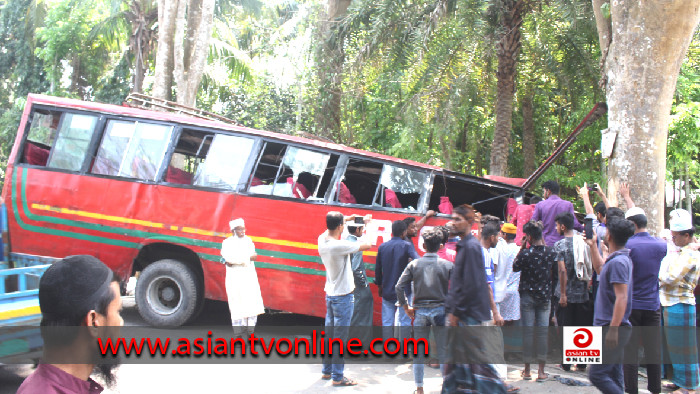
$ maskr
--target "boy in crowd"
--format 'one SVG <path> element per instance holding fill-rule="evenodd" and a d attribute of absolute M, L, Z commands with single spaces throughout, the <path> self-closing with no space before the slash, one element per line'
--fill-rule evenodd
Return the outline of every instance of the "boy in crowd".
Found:
<path fill-rule="evenodd" d="M 591 322 L 588 306 L 589 296 L 587 280 L 580 280 L 577 275 L 576 264 L 585 252 L 579 249 L 587 246 L 581 241 L 579 246 L 575 245 L 573 229 L 575 220 L 571 212 L 562 212 L 555 219 L 557 232 L 564 238 L 555 243 L 554 249 L 557 254 L 559 277 L 559 284 L 557 288 L 559 297 L 559 308 L 557 314 L 557 320 L 560 326 L 588 326 Z M 562 368 L 566 371 L 570 370 L 570 365 L 563 363 Z M 585 370 L 586 365 L 578 365 L 578 370 Z"/>
<path fill-rule="evenodd" d="M 437 229 L 431 229 L 424 232 L 423 237 L 426 253 L 422 258 L 412 261 L 403 272 L 395 287 L 398 302 L 408 316 L 413 319 L 413 324 L 415 331 L 415 337 L 429 339 L 430 327 L 445 326 L 445 309 L 444 304 L 448 289 L 449 280 L 454 264 L 438 257 L 437 252 L 443 245 L 443 233 Z M 414 360 L 414 379 L 417 387 L 416 393 L 423 394 L 424 363 L 422 354 L 418 353 Z M 438 357 L 441 358 L 444 348 L 444 337 L 436 331 L 436 341 L 438 345 Z M 413 307 L 409 306 L 405 291 L 410 288 L 412 283 L 414 291 Z"/>

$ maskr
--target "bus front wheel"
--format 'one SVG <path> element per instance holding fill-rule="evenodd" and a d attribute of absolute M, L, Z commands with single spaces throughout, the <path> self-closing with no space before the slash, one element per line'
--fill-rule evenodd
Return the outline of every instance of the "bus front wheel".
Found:
<path fill-rule="evenodd" d="M 179 326 L 184 324 L 194 317 L 203 292 L 198 290 L 199 285 L 196 274 L 185 264 L 179 261 L 167 259 L 155 262 L 147 266 L 141 273 L 138 279 L 135 293 L 136 303 L 139 313 L 148 324 L 156 326 Z"/>

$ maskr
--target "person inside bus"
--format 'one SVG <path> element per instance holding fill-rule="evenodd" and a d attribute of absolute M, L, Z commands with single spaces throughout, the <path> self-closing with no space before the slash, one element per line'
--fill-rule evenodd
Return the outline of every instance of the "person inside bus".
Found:
<path fill-rule="evenodd" d="M 344 182 L 340 182 L 339 185 L 339 202 L 344 203 L 352 204 L 356 204 L 357 203 L 356 199 Z"/>
<path fill-rule="evenodd" d="M 263 183 L 256 185 L 251 184 L 249 191 L 250 193 L 267 195 L 271 194 L 276 196 L 285 197 L 293 197 L 292 184 L 293 182 L 290 176 L 287 181 L 283 182 L 274 183 L 266 184 Z M 280 181 L 285 178 L 280 177 Z"/>
<path fill-rule="evenodd" d="M 312 195 L 313 185 L 315 182 L 314 176 L 310 173 L 305 171 L 299 174 L 295 183 L 291 177 L 287 179 L 287 182 L 291 184 L 293 196 L 300 199 L 307 199 Z"/>
<path fill-rule="evenodd" d="M 400 202 L 396 193 L 392 190 L 386 187 L 384 192 L 385 198 L 385 202 L 386 206 L 393 208 L 402 208 L 402 206 Z"/>
<path fill-rule="evenodd" d="M 167 169 L 166 174 L 166 182 L 172 183 L 183 184 L 188 185 L 192 183 L 192 174 L 184 170 L 185 168 L 185 155 L 175 153 L 172 157 L 171 161 Z"/>
<path fill-rule="evenodd" d="M 44 344 L 44 355 L 43 360 L 32 374 L 27 377 L 16 392 L 21 394 L 46 393 L 99 393 L 103 391 L 103 387 L 90 377 L 93 373 L 101 377 L 109 388 L 115 382 L 114 370 L 119 364 L 92 364 L 83 362 L 99 357 L 94 331 L 82 330 L 78 327 L 90 328 L 123 326 L 123 320 L 120 313 L 122 306 L 118 276 L 99 260 L 92 256 L 84 255 L 66 257 L 53 264 L 46 270 L 39 283 L 39 303 L 42 314 L 41 333 Z M 60 329 L 71 326 L 69 330 Z"/>
<path fill-rule="evenodd" d="M 224 240 L 222 245 L 221 254 L 225 261 L 226 267 L 226 276 L 225 283 L 234 334 L 244 337 L 253 332 L 258 316 L 264 313 L 264 306 L 254 262 L 257 256 L 253 242 L 246 234 L 244 219 L 239 218 L 228 222 L 233 235 Z"/>

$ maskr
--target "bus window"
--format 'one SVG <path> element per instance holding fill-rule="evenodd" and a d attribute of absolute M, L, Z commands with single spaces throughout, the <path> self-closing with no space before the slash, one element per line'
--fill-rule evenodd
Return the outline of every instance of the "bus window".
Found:
<path fill-rule="evenodd" d="M 158 169 L 162 162 L 169 143 L 173 128 L 172 126 L 130 121 L 110 120 L 107 125 L 104 135 L 92 168 L 92 173 L 97 174 L 127 177 L 155 181 Z"/>
<path fill-rule="evenodd" d="M 287 147 L 285 144 L 265 142 L 262 154 L 258 160 L 253 176 L 250 182 L 249 192 L 257 194 L 271 194 L 274 185 L 278 176 L 278 172 Z M 287 189 L 283 185 L 279 185 L 279 191 Z M 287 197 L 291 197 L 291 189 L 289 189 Z M 286 174 L 280 174 L 283 176 Z"/>
<path fill-rule="evenodd" d="M 241 177 L 246 164 L 253 148 L 255 140 L 250 138 L 220 134 L 215 134 L 212 140 L 204 161 L 197 169 L 194 179 L 194 185 L 199 186 L 223 188 L 238 191 L 241 186 Z"/>
<path fill-rule="evenodd" d="M 407 169 L 385 164 L 382 171 L 380 179 L 381 184 L 376 193 L 374 201 L 378 206 L 381 202 L 385 207 L 400 208 L 410 210 L 416 210 L 423 190 L 426 188 L 427 173 L 420 171 Z"/>
<path fill-rule="evenodd" d="M 270 194 L 278 196 L 305 199 L 321 199 L 326 190 L 321 187 L 323 182 L 325 189 L 331 181 L 321 182 L 322 178 L 327 179 L 327 171 L 333 171 L 328 167 L 334 167 L 338 160 L 338 156 L 304 149 L 296 147 L 286 147 L 281 144 L 267 143 L 251 182 L 249 192 L 259 194 Z"/>
<path fill-rule="evenodd" d="M 48 162 L 48 167 L 76 171 L 80 170 L 85 159 L 90 143 L 92 139 L 98 118 L 95 116 L 90 115 L 66 113 L 63 118 L 54 147 L 51 152 Z"/>
<path fill-rule="evenodd" d="M 372 205 L 380 178 L 383 166 L 382 164 L 370 161 L 362 160 L 354 158 L 350 158 L 347 165 L 343 179 L 336 188 L 334 199 L 335 202 L 366 205 Z"/>
<path fill-rule="evenodd" d="M 350 158 L 343 178 L 336 186 L 333 201 L 341 203 L 380 206 L 408 210 L 417 210 L 421 195 L 427 184 L 428 174 L 422 171 L 412 170 L 354 158 Z"/>
<path fill-rule="evenodd" d="M 61 112 L 44 110 L 35 110 L 32 117 L 31 124 L 21 161 L 23 163 L 42 166 L 46 166 L 49 156 L 51 148 L 55 140 L 61 116 Z"/>
<path fill-rule="evenodd" d="M 500 190 L 489 187 L 481 186 L 471 180 L 463 179 L 454 176 L 439 174 L 438 172 L 435 176 L 429 202 L 429 209 L 445 214 L 440 208 L 441 201 L 448 201 L 455 207 L 464 204 L 468 204 L 472 205 L 481 212 L 490 214 L 499 217 L 503 217 L 503 211 L 505 200 L 504 193 L 508 190 Z"/>
<path fill-rule="evenodd" d="M 209 150 L 212 141 L 214 137 L 214 133 L 197 131 L 184 129 L 180 135 L 170 162 L 164 174 L 164 181 L 170 183 L 192 185 L 196 171 L 203 162 Z"/>

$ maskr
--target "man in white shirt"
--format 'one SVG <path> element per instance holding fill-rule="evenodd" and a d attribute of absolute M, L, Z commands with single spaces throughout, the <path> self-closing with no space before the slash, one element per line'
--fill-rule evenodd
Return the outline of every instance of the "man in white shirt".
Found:
<path fill-rule="evenodd" d="M 354 296 L 354 280 L 351 263 L 351 254 L 370 249 L 372 245 L 365 243 L 355 242 L 344 239 L 343 234 L 345 220 L 354 219 L 354 215 L 346 218 L 340 212 L 332 211 L 326 215 L 327 230 L 318 237 L 318 251 L 326 270 L 326 282 L 325 286 L 327 310 L 325 324 L 328 338 L 340 338 L 345 343 L 353 312 Z M 344 366 L 342 359 L 334 358 L 332 364 L 330 358 L 324 358 L 322 376 L 324 380 L 333 379 L 333 386 L 355 386 L 356 382 L 343 376 Z M 337 354 L 339 349 L 333 348 L 333 355 Z"/>
<path fill-rule="evenodd" d="M 264 306 L 254 262 L 257 256 L 253 242 L 246 234 L 245 222 L 239 218 L 228 222 L 233 235 L 224 240 L 222 244 L 221 254 L 225 262 L 226 268 L 226 275 L 225 282 L 234 335 L 246 336 L 252 332 L 257 322 L 257 316 L 264 313 Z"/>

